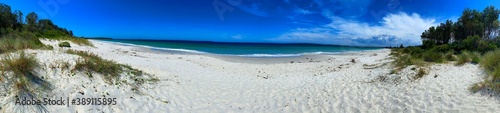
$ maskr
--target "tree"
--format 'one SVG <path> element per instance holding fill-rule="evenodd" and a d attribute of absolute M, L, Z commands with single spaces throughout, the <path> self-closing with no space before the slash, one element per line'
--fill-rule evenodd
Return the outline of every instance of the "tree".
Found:
<path fill-rule="evenodd" d="M 16 24 L 14 25 L 14 29 L 22 29 L 23 25 L 23 17 L 24 19 L 23 14 L 21 11 L 17 10 L 15 11 L 13 12 L 15 13 L 13 13 L 16 19 L 16 23 L 15 21 Z"/>
<path fill-rule="evenodd" d="M 5 4 L 0 3 L 0 28 L 11 28 L 14 23 L 12 20 L 13 20 L 13 16 L 11 12 L 11 7 Z"/>
<path fill-rule="evenodd" d="M 464 10 L 461 17 L 459 18 L 458 23 L 458 24 L 464 28 L 460 29 L 459 28 L 460 32 L 463 32 L 462 36 L 459 36 L 465 38 L 468 36 L 473 36 L 477 35 L 481 37 L 483 37 L 484 32 L 484 28 L 483 17 L 482 13 L 476 10 L 472 10 L 468 8 Z"/>
<path fill-rule="evenodd" d="M 28 25 L 36 25 L 38 20 L 38 15 L 36 13 L 32 12 L 28 14 L 26 18 L 26 21 Z"/>
<path fill-rule="evenodd" d="M 26 17 L 26 22 L 28 25 L 28 30 L 32 32 L 35 32 L 36 31 L 36 27 L 38 19 L 38 15 L 36 13 L 33 12 L 29 13 Z"/>
<path fill-rule="evenodd" d="M 11 11 L 11 7 L 5 4 L 0 3 L 0 35 L 6 34 L 7 33 L 11 31 L 13 27 L 16 23 L 16 19 L 14 15 Z"/>
<path fill-rule="evenodd" d="M 453 32 L 453 21 L 451 20 L 446 20 L 445 24 L 444 25 L 444 29 L 445 33 L 444 34 L 444 38 L 443 40 L 444 44 L 448 44 L 452 38 Z"/>
<path fill-rule="evenodd" d="M 494 36 L 492 36 L 497 29 L 499 28 L 496 24 L 495 22 L 498 22 L 499 14 L 500 14 L 500 10 L 495 9 L 495 7 L 493 6 L 489 6 L 484 9 L 482 13 L 483 17 L 484 29 L 484 36 L 486 39 L 490 39 Z"/>

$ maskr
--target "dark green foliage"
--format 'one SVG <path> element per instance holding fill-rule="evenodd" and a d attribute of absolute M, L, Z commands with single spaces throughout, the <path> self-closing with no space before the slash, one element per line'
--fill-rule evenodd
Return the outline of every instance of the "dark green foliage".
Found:
<path fill-rule="evenodd" d="M 421 34 L 421 38 L 425 41 L 427 41 L 426 44 L 428 44 L 424 47 L 428 47 L 430 43 L 431 42 L 432 42 L 438 45 L 444 44 L 448 44 L 451 39 L 452 30 L 453 26 L 453 22 L 451 20 L 447 20 L 446 23 L 442 23 L 436 27 L 433 26 L 428 29 L 430 30 L 426 30 Z"/>
<path fill-rule="evenodd" d="M 31 26 L 35 26 L 37 23 L 38 19 L 38 15 L 36 13 L 32 12 L 30 13 L 26 16 L 26 23 Z"/>
<path fill-rule="evenodd" d="M 455 40 L 450 47 L 451 48 L 458 52 L 463 50 L 476 51 L 483 53 L 487 51 L 495 49 L 497 45 L 487 39 L 492 39 L 491 37 L 500 26 L 500 22 L 498 20 L 500 11 L 493 6 L 489 6 L 481 12 L 477 10 L 471 9 L 465 9 L 460 17 L 457 22 L 453 22 L 449 20 L 435 27 L 433 26 L 423 32 L 421 36 L 422 40 L 422 49 L 429 49 L 435 46 L 449 44 L 450 40 Z"/>
<path fill-rule="evenodd" d="M 71 33 L 67 30 L 65 28 L 61 28 L 56 25 L 50 20 L 46 19 L 41 19 L 43 20 L 39 20 L 38 23 L 37 28 L 38 26 L 38 30 L 42 35 L 47 38 L 51 38 L 67 36 L 72 36 L 72 33 Z"/>
<path fill-rule="evenodd" d="M 434 52 L 445 53 L 452 50 L 452 48 L 447 44 L 443 45 L 436 46 L 430 49 L 430 51 Z"/>
<path fill-rule="evenodd" d="M 496 30 L 498 30 L 500 26 L 498 26 L 498 20 L 500 12 L 500 10 L 494 8 L 496 7 L 493 6 L 489 6 L 484 9 L 482 13 L 483 17 L 483 21 L 485 29 L 485 35 L 487 39 L 490 39 L 492 35 L 495 31 Z"/>
<path fill-rule="evenodd" d="M 36 13 L 32 12 L 30 13 L 26 16 L 27 30 L 31 32 L 37 32 L 37 27 L 38 15 Z"/>
<path fill-rule="evenodd" d="M 430 49 L 434 47 L 435 45 L 436 47 L 436 45 L 435 41 L 429 40 L 423 40 L 422 43 L 422 48 L 425 49 Z"/>
<path fill-rule="evenodd" d="M 32 12 L 27 15 L 25 20 L 26 24 L 23 21 L 23 12 L 16 10 L 17 11 L 12 11 L 10 6 L 0 3 L 0 53 L 10 51 L 14 51 L 22 49 L 34 49 L 43 48 L 50 49 L 50 47 L 42 45 L 38 38 L 46 38 L 60 40 L 68 40 L 73 42 L 79 45 L 83 45 L 94 46 L 86 39 L 73 37 L 73 31 L 62 28 L 54 24 L 51 20 L 45 19 L 38 20 L 38 16 L 36 13 Z"/>
<path fill-rule="evenodd" d="M 464 44 L 467 50 L 472 50 L 476 49 L 478 44 L 480 43 L 478 42 L 482 39 L 480 37 L 476 35 L 477 36 L 469 36 L 464 40 L 463 41 Z"/>
<path fill-rule="evenodd" d="M 51 20 L 45 19 L 37 20 L 39 19 L 37 14 L 33 12 L 29 13 L 26 17 L 26 24 L 24 24 L 23 19 L 23 14 L 21 11 L 15 10 L 17 11 L 12 11 L 10 6 L 0 3 L 0 36 L 3 35 L 7 34 L 14 31 L 28 31 L 34 33 L 40 33 L 35 36 L 49 38 L 63 36 L 73 36 L 73 35 L 72 31 L 59 27 L 52 22 Z"/>
<path fill-rule="evenodd" d="M 0 3 L 0 35 L 3 35 L 9 33 L 9 31 L 13 31 L 14 25 L 16 25 L 16 15 L 13 14 L 11 10 L 11 7 L 2 3 Z"/>
<path fill-rule="evenodd" d="M 493 42 L 489 41 L 483 40 L 478 36 L 469 36 L 469 37 L 461 42 L 455 44 L 458 44 L 457 49 L 462 49 L 472 51 L 477 51 L 483 53 L 487 52 L 488 51 L 493 50 L 497 48 L 495 44 Z"/>
<path fill-rule="evenodd" d="M 57 45 L 60 47 L 71 47 L 69 42 L 61 42 Z"/>

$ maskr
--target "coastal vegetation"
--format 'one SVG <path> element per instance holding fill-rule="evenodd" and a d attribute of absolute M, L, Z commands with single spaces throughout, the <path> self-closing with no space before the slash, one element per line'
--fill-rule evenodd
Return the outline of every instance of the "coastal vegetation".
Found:
<path fill-rule="evenodd" d="M 396 48 L 392 49 L 392 54 L 395 59 L 395 72 L 410 65 L 424 66 L 430 63 L 438 63 L 455 62 L 455 65 L 460 66 L 467 63 L 480 64 L 483 69 L 488 74 L 484 81 L 473 86 L 471 91 L 476 91 L 484 89 L 491 89 L 500 94 L 500 66 L 498 65 L 500 61 L 500 50 L 496 47 L 500 47 L 500 26 L 499 17 L 500 11 L 493 6 L 490 6 L 485 8 L 482 12 L 472 9 L 465 9 L 457 22 L 449 20 L 436 26 L 433 26 L 426 30 L 421 34 L 422 44 L 421 46 L 413 46 Z M 422 72 L 419 72 L 418 76 L 422 76 Z"/>
<path fill-rule="evenodd" d="M 58 26 L 48 19 L 39 19 L 37 14 L 33 12 L 27 14 L 25 19 L 24 17 L 24 13 L 18 10 L 12 11 L 11 7 L 5 4 L 0 3 L 0 36 L 3 36 L 0 40 L 4 40 L 6 38 L 22 38 L 32 40 L 37 40 L 41 38 L 52 40 L 68 40 L 77 44 L 81 45 L 85 45 L 92 46 L 92 44 L 87 40 L 82 38 L 78 38 L 73 35 L 73 31 Z M 36 45 L 25 45 L 28 46 L 36 46 L 37 43 L 27 43 L 30 44 L 34 44 Z"/>
<path fill-rule="evenodd" d="M 153 78 L 140 78 L 144 75 L 146 75 L 143 71 L 136 69 L 135 69 L 128 65 L 120 64 L 114 61 L 104 59 L 95 54 L 89 52 L 73 50 L 69 49 L 66 53 L 80 56 L 83 59 L 78 60 L 73 71 L 80 71 L 86 73 L 89 77 L 93 77 L 92 73 L 97 73 L 103 75 L 103 78 L 110 84 L 116 83 L 119 82 L 121 75 L 125 73 L 126 74 L 130 75 L 131 79 L 137 84 L 142 84 L 146 82 L 147 81 L 157 81 L 157 79 Z"/>
<path fill-rule="evenodd" d="M 39 78 L 39 73 L 35 70 L 40 67 L 37 60 L 33 56 L 29 55 L 22 51 L 15 54 L 4 54 L 0 62 L 0 82 L 5 84 L 3 85 L 9 88 L 8 92 L 12 92 L 16 95 L 16 99 L 18 97 L 35 98 L 39 98 L 39 96 L 44 94 L 52 89 L 52 85 L 48 82 L 43 79 Z M 45 106 L 41 105 L 35 105 L 34 108 L 37 111 L 46 111 Z M 19 110 L 25 110 L 24 108 Z"/>
<path fill-rule="evenodd" d="M 48 50 L 53 50 L 53 46 L 43 44 L 40 40 L 56 40 L 63 41 L 57 45 L 60 47 L 72 47 L 68 41 L 78 45 L 89 46 L 94 46 L 91 42 L 84 38 L 78 38 L 73 35 L 73 31 L 58 26 L 48 19 L 39 19 L 37 14 L 32 12 L 24 17 L 22 12 L 17 10 L 13 11 L 10 6 L 0 3 L 0 85 L 5 86 L 5 92 L 10 92 L 18 98 L 36 98 L 53 89 L 50 83 L 39 77 L 44 77 L 39 72 L 44 69 L 33 55 L 25 53 L 24 50 L 29 49 L 35 50 L 39 49 Z M 149 81 L 157 81 L 158 79 L 148 76 L 141 76 L 146 74 L 130 66 L 117 63 L 113 61 L 104 59 L 92 53 L 80 51 L 69 50 L 64 53 L 78 55 L 81 59 L 77 60 L 72 70 L 73 64 L 66 62 L 62 62 L 61 70 L 68 70 L 73 73 L 82 72 L 87 74 L 91 77 L 97 75 L 91 75 L 94 73 L 101 75 L 104 80 L 111 84 L 126 83 L 135 87 Z M 29 107 L 21 106 L 18 110 L 32 109 L 32 111 L 47 111 L 44 105 Z M 131 75 L 127 77 L 134 82 L 126 82 L 126 80 L 121 80 L 122 75 Z M 0 103 L 0 110 L 4 106 Z"/>
<path fill-rule="evenodd" d="M 61 42 L 57 45 L 60 47 L 71 47 L 70 43 L 68 42 Z"/>

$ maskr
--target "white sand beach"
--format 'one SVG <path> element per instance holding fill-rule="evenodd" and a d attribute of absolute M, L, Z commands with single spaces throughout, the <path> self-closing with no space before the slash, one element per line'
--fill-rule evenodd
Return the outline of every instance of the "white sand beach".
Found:
<path fill-rule="evenodd" d="M 409 67 L 396 74 L 390 74 L 393 59 L 389 56 L 391 50 L 385 49 L 336 55 L 316 55 L 291 58 L 243 58 L 212 55 L 184 54 L 175 54 L 151 50 L 145 47 L 129 46 L 94 40 L 90 40 L 96 47 L 81 46 L 71 43 L 72 48 L 58 48 L 58 41 L 42 40 L 43 43 L 54 46 L 54 50 L 30 50 L 26 52 L 35 55 L 42 67 L 39 72 L 55 87 L 48 97 L 60 98 L 93 97 L 108 97 L 117 98 L 117 104 L 109 106 L 46 106 L 49 112 L 92 113 L 104 112 L 129 113 L 184 113 L 188 112 L 199 113 L 229 112 L 258 113 L 290 113 L 294 112 L 319 113 L 387 113 L 410 113 L 433 112 L 496 113 L 500 112 L 500 100 L 497 96 L 471 92 L 467 89 L 473 84 L 480 82 L 485 75 L 478 65 L 468 64 L 461 66 L 456 66 L 451 63 L 428 66 L 427 70 L 429 74 L 419 79 L 412 79 L 416 72 Z M 106 59 L 129 65 L 153 76 L 158 78 L 159 82 L 149 82 L 137 88 L 132 85 L 107 85 L 98 75 L 91 78 L 81 72 L 73 75 L 67 70 L 51 67 L 58 67 L 59 62 L 69 62 L 72 69 L 79 56 L 65 53 L 66 49 L 71 49 L 92 52 Z M 0 111 L 5 112 L 15 107 L 13 102 L 9 102 L 7 106 Z M 7 102 L 9 98 L 15 95 L 1 95 L 0 102 Z"/>

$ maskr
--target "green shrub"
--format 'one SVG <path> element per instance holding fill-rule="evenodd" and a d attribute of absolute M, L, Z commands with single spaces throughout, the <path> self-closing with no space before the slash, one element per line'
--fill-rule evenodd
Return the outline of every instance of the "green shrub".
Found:
<path fill-rule="evenodd" d="M 430 49 L 434 47 L 435 45 L 436 47 L 436 43 L 434 41 L 430 40 L 424 40 L 422 43 L 422 48 L 425 49 Z"/>
<path fill-rule="evenodd" d="M 429 62 L 433 62 L 440 63 L 444 62 L 444 57 L 443 53 L 428 51 L 424 53 L 423 53 L 422 57 L 424 61 Z"/>
<path fill-rule="evenodd" d="M 464 42 L 462 41 L 455 41 L 457 42 L 453 42 L 450 47 L 455 51 L 458 52 L 462 51 L 467 49 L 467 47 L 466 47 Z"/>
<path fill-rule="evenodd" d="M 430 49 L 430 51 L 444 53 L 449 51 L 452 50 L 450 46 L 447 44 L 442 45 L 436 46 Z"/>
<path fill-rule="evenodd" d="M 477 36 L 469 36 L 464 40 L 463 41 L 464 45 L 466 48 L 466 49 L 471 51 L 476 50 L 477 46 L 478 45 L 480 40 L 481 40 L 481 37 L 480 37 L 476 35 Z"/>
<path fill-rule="evenodd" d="M 69 35 L 63 32 L 64 31 L 56 30 L 48 30 L 44 32 L 43 31 L 43 36 L 47 38 L 51 38 L 64 36 L 68 36 Z"/>
<path fill-rule="evenodd" d="M 482 40 L 480 42 L 479 40 L 476 50 L 477 51 L 482 53 L 486 53 L 485 52 L 494 50 L 498 47 L 492 42 Z"/>
<path fill-rule="evenodd" d="M 420 55 L 425 52 L 425 50 L 420 48 L 421 47 L 410 47 L 412 48 L 407 48 L 411 50 L 411 53 L 410 54 L 417 57 L 417 56 L 420 57 L 419 55 Z"/>
<path fill-rule="evenodd" d="M 69 42 L 61 42 L 57 45 L 59 45 L 59 47 L 71 47 Z"/>

